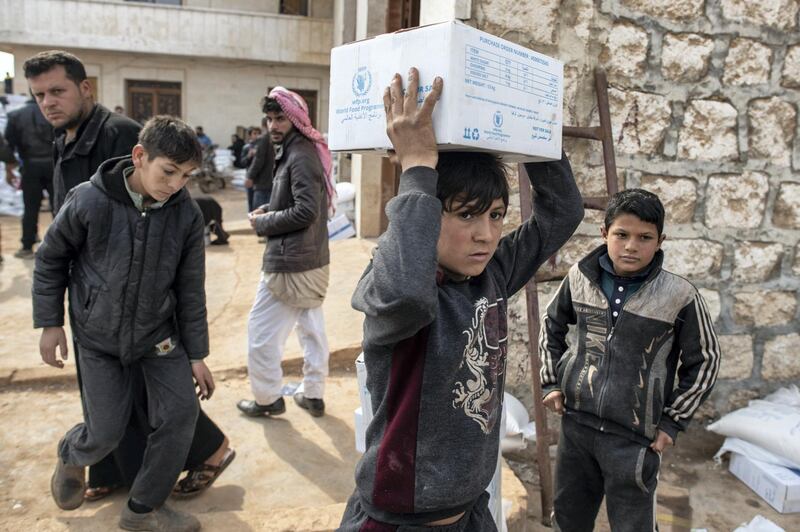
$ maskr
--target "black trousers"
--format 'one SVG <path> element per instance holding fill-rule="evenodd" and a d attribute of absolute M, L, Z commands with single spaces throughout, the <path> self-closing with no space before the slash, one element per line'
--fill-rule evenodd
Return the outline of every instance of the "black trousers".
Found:
<path fill-rule="evenodd" d="M 248 213 L 253 211 L 255 208 L 253 204 L 255 190 L 251 187 L 250 188 L 246 188 L 246 192 L 248 209 Z"/>
<path fill-rule="evenodd" d="M 157 509 L 167 499 L 183 468 L 193 437 L 199 406 L 192 377 L 191 365 L 180 343 L 172 352 L 165 354 L 149 353 L 130 366 L 123 365 L 116 356 L 77 345 L 83 378 L 81 384 L 84 421 L 76 425 L 66 433 L 59 446 L 60 457 L 65 464 L 89 466 L 97 463 L 119 446 L 128 428 L 128 420 L 133 409 L 140 374 L 147 390 L 148 422 L 153 429 L 149 435 L 141 466 L 130 490 L 130 497 L 143 504 Z"/>
<path fill-rule="evenodd" d="M 568 411 L 562 416 L 561 431 L 556 461 L 554 511 L 555 515 L 554 531 L 563 532 L 593 532 L 596 517 L 605 495 L 610 528 L 615 532 L 639 532 L 655 530 L 655 515 L 656 491 L 661 458 L 655 451 L 625 437 L 606 432 L 602 432 L 574 421 Z"/>
<path fill-rule="evenodd" d="M 131 486 L 141 467 L 149 435 L 153 430 L 148 423 L 147 408 L 147 394 L 140 366 L 135 366 L 132 375 L 134 382 L 133 390 L 134 396 L 133 408 L 123 437 L 116 449 L 99 462 L 89 468 L 88 486 L 93 487 L 101 487 L 119 485 Z M 200 409 L 189 453 L 184 465 L 183 470 L 190 470 L 204 463 L 223 443 L 225 435 L 211 419 Z M 80 365 L 76 356 L 76 362 L 80 379 Z"/>
<path fill-rule="evenodd" d="M 21 243 L 23 248 L 31 249 L 37 239 L 39 214 L 43 197 L 43 191 L 47 191 L 52 203 L 53 191 L 53 161 L 41 160 L 28 160 L 21 169 L 24 210 L 22 221 L 22 234 Z"/>

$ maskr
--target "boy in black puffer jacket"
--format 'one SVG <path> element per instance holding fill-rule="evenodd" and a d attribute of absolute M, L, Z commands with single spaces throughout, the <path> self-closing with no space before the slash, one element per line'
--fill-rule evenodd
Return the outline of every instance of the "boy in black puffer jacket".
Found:
<path fill-rule="evenodd" d="M 42 360 L 51 366 L 64 367 L 56 357 L 57 346 L 63 359 L 68 355 L 63 312 L 64 289 L 69 288 L 70 318 L 81 362 L 85 422 L 73 427 L 59 443 L 57 466 L 51 482 L 52 494 L 59 508 L 76 509 L 84 499 L 84 467 L 98 462 L 119 444 L 129 419 L 133 398 L 131 374 L 134 365 L 141 365 L 148 392 L 150 424 L 155 430 L 149 437 L 143 464 L 131 488 L 130 499 L 123 511 L 119 526 L 128 530 L 199 530 L 200 524 L 195 517 L 174 511 L 163 505 L 178 477 L 190 447 L 198 409 L 192 376 L 197 380 L 201 397 L 208 398 L 214 390 L 213 378 L 202 359 L 209 353 L 204 284 L 205 270 L 202 213 L 184 188 L 191 174 L 200 164 L 202 153 L 194 131 L 173 117 L 155 117 L 146 123 L 131 156 L 107 160 L 90 180 L 77 186 L 68 195 L 36 255 L 33 288 L 34 327 L 43 329 L 40 345 Z"/>

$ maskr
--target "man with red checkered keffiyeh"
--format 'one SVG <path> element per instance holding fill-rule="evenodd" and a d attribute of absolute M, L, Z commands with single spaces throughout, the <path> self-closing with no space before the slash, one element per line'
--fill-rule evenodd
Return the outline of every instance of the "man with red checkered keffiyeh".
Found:
<path fill-rule="evenodd" d="M 329 280 L 329 257 L 327 224 L 328 214 L 334 203 L 334 191 L 331 179 L 331 155 L 321 134 L 311 126 L 306 102 L 298 94 L 276 86 L 264 100 L 263 109 L 266 115 L 269 134 L 276 151 L 276 162 L 270 203 L 254 210 L 250 215 L 251 224 L 259 236 L 267 237 L 268 241 L 263 260 L 262 275 L 248 321 L 248 369 L 254 400 L 240 400 L 237 407 L 247 416 L 270 416 L 285 413 L 285 405 L 281 394 L 282 382 L 281 361 L 285 342 L 293 328 L 297 328 L 305 359 L 303 383 L 294 396 L 295 402 L 314 416 L 324 415 L 323 395 L 329 355 L 321 305 L 326 294 Z"/>

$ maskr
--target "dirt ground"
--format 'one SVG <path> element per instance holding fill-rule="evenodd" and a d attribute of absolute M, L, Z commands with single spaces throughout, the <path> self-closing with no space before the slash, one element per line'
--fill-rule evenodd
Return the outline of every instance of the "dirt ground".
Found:
<path fill-rule="evenodd" d="M 203 404 L 204 409 L 228 436 L 237 452 L 237 458 L 208 492 L 196 500 L 170 502 L 176 507 L 197 514 L 207 530 L 294 530 L 299 516 L 307 514 L 317 517 L 312 530 L 333 529 L 342 511 L 341 507 L 354 488 L 353 471 L 359 456 L 354 447 L 353 410 L 359 405 L 354 378 L 343 373 L 328 380 L 326 416 L 314 419 L 289 400 L 286 415 L 274 418 L 246 418 L 235 409 L 236 400 L 250 396 L 248 382 L 239 376 L 218 380 L 218 388 L 213 398 Z M 106 500 L 85 504 L 74 512 L 60 512 L 52 502 L 49 491 L 49 480 L 55 461 L 56 443 L 66 430 L 81 419 L 79 396 L 75 385 L 40 384 L 31 386 L 16 385 L 0 390 L 0 417 L 3 421 L 2 445 L 0 449 L 0 509 L 0 529 L 14 531 L 29 529 L 47 531 L 74 530 L 83 532 L 112 530 L 126 498 L 123 490 Z M 276 512 L 286 514 L 283 520 L 275 518 L 263 529 L 258 523 Z M 303 507 L 314 508 L 313 512 L 302 512 Z"/>

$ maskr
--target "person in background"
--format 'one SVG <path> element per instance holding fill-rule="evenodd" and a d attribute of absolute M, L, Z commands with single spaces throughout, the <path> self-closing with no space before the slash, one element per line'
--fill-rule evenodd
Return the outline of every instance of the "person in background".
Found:
<path fill-rule="evenodd" d="M 52 207 L 53 187 L 53 128 L 44 116 L 34 99 L 30 99 L 24 106 L 9 113 L 5 132 L 5 136 L 10 150 L 17 153 L 20 161 L 21 187 L 23 193 L 24 211 L 21 222 L 22 226 L 21 248 L 13 255 L 18 258 L 33 259 L 33 246 L 38 240 L 38 220 L 44 192 L 46 191 Z M 13 185 L 15 180 L 14 173 L 16 161 L 6 163 L 6 181 Z"/>
<path fill-rule="evenodd" d="M 229 145 L 227 149 L 230 150 L 234 167 L 239 168 L 244 168 L 240 164 L 240 160 L 242 151 L 245 144 L 243 139 L 237 134 L 233 134 L 231 137 L 231 145 Z"/>
<path fill-rule="evenodd" d="M 8 146 L 1 132 L 0 135 L 0 162 L 7 163 L 17 163 L 12 151 L 8 147 Z M 0 253 L 0 264 L 3 262 L 3 258 Z M 0 247 L 0 252 L 1 254 L 1 245 Z M 3 240 L 0 238 L 0 242 Z"/>
<path fill-rule="evenodd" d="M 195 130 L 198 139 L 203 149 L 210 148 L 213 144 L 212 140 L 205 134 L 202 126 L 197 126 Z"/>
<path fill-rule="evenodd" d="M 267 130 L 267 117 L 265 116 L 261 123 L 266 133 L 256 138 L 254 145 L 255 153 L 249 166 L 247 172 L 247 178 L 245 185 L 248 190 L 248 195 L 252 189 L 252 197 L 249 202 L 250 210 L 260 206 L 269 204 L 272 187 L 273 177 L 273 173 L 275 162 L 275 153 L 269 132 Z"/>
<path fill-rule="evenodd" d="M 244 143 L 240 157 L 240 168 L 247 168 L 255 154 L 254 144 L 263 131 L 258 127 L 250 127 L 247 131 L 245 145 Z"/>
<path fill-rule="evenodd" d="M 251 224 L 259 236 L 269 238 L 262 265 L 262 275 L 248 321 L 248 368 L 253 400 L 240 400 L 236 406 L 247 416 L 273 416 L 285 413 L 285 404 L 281 393 L 282 381 L 281 361 L 286 341 L 295 325 L 304 353 L 303 382 L 294 395 L 295 403 L 315 417 L 324 415 L 325 406 L 323 396 L 328 369 L 329 354 L 322 307 L 329 283 L 329 256 L 327 214 L 333 200 L 332 184 L 330 180 L 331 156 L 322 135 L 311 126 L 307 105 L 300 95 L 277 86 L 265 97 L 262 110 L 266 114 L 270 138 L 276 146 L 276 160 L 274 184 L 269 205 L 259 205 L 250 215 Z"/>

